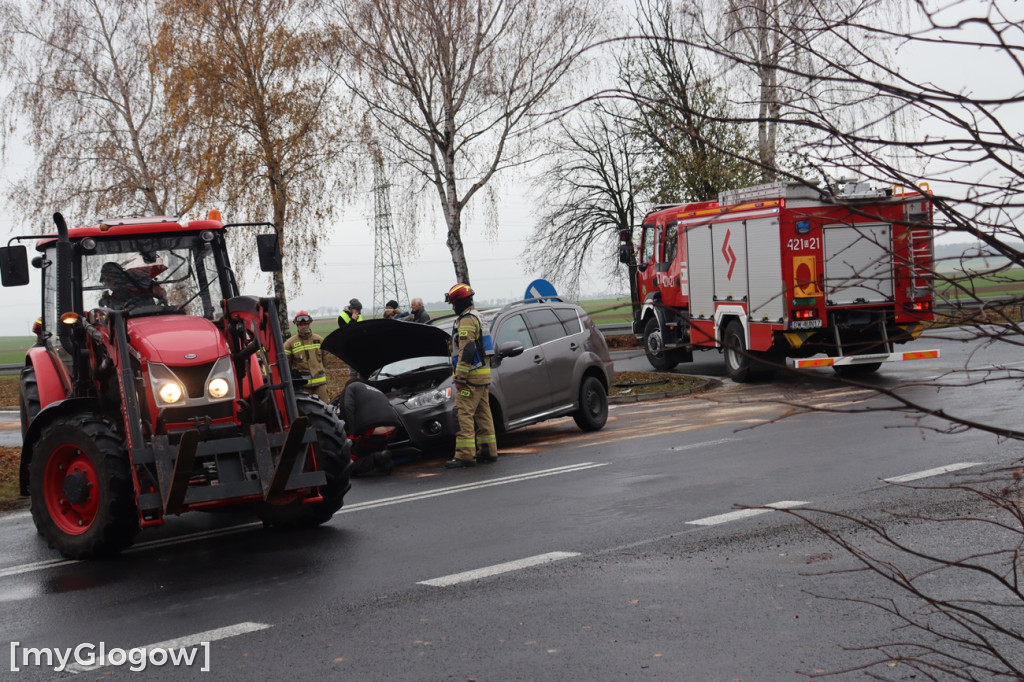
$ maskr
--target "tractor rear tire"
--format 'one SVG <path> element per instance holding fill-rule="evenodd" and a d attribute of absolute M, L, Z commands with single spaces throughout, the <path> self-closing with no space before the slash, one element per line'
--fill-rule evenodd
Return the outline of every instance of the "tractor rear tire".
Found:
<path fill-rule="evenodd" d="M 110 421 L 98 414 L 85 413 L 59 417 L 43 429 L 34 447 L 30 468 L 31 514 L 37 528 L 48 544 L 69 559 L 105 558 L 114 555 L 131 546 L 140 529 L 128 454 L 123 440 Z"/>
<path fill-rule="evenodd" d="M 327 483 L 319 489 L 323 501 L 305 505 L 301 499 L 295 499 L 285 504 L 261 503 L 258 508 L 258 515 L 266 527 L 301 528 L 311 528 L 322 524 L 329 520 L 343 505 L 345 495 L 351 487 L 351 463 L 350 459 L 351 443 L 347 438 L 343 425 L 332 407 L 315 397 L 299 394 L 296 398 L 299 413 L 310 418 L 310 427 L 318 433 L 318 446 L 315 451 L 317 467 L 326 473 Z"/>

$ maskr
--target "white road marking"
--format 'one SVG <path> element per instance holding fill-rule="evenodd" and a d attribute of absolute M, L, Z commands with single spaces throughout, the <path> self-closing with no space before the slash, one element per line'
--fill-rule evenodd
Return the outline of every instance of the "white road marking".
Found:
<path fill-rule="evenodd" d="M 902 483 L 944 474 L 951 472 L 981 465 L 983 463 L 971 462 L 966 462 L 962 463 L 958 463 L 914 473 L 911 473 L 881 480 L 888 483 Z"/>
<path fill-rule="evenodd" d="M 577 552 L 563 552 L 557 551 L 473 570 L 418 582 L 417 584 L 438 587 L 445 587 L 502 574 L 522 569 L 579 556 Z"/>
<path fill-rule="evenodd" d="M 567 473 L 605 466 L 609 463 L 598 463 L 586 462 L 579 464 L 499 478 L 447 487 L 433 490 L 347 505 L 336 514 L 350 513 L 379 507 L 425 499 L 500 485 Z"/>
<path fill-rule="evenodd" d="M 785 509 L 798 507 L 808 504 L 808 502 L 802 501 L 781 501 L 765 505 L 768 509 L 745 509 L 687 522 L 691 525 L 710 526 L 756 516 L 762 514 L 767 513 L 773 509 Z"/>
<path fill-rule="evenodd" d="M 165 641 L 136 647 L 122 647 L 125 649 L 140 648 L 150 651 L 157 649 L 181 649 L 193 647 L 200 647 L 204 644 L 270 628 L 269 624 L 250 622 L 245 622 L 228 626 Z M 71 665 L 67 667 L 67 671 L 73 673 L 89 672 L 106 666 L 97 663 L 89 666 L 81 665 Z M 209 647 L 203 647 L 206 655 L 205 671 L 209 671 Z"/>
<path fill-rule="evenodd" d="M 720 439 L 679 446 L 674 446 L 668 449 L 674 451 L 682 451 L 701 448 L 705 448 L 741 440 L 734 438 L 724 438 Z"/>
<path fill-rule="evenodd" d="M 334 515 L 354 512 L 462 492 L 549 476 L 606 466 L 608 463 L 585 462 L 577 464 L 472 483 L 463 484 L 411 494 L 347 505 Z M 262 524 L 259 521 L 225 528 L 198 532 L 171 538 L 141 542 L 128 549 L 125 553 L 142 551 L 156 547 L 170 546 L 209 538 L 223 536 L 260 528 Z M 78 563 L 78 560 L 66 559 L 53 559 L 4 568 L 0 568 L 0 578 L 8 577 Z"/>

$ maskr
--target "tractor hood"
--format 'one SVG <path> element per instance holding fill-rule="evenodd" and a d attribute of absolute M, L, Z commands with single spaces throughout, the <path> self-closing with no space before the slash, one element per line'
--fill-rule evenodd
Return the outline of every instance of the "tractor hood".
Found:
<path fill-rule="evenodd" d="M 127 321 L 127 329 L 131 346 L 150 361 L 162 363 L 169 366 L 190 366 L 208 364 L 229 353 L 227 342 L 219 329 L 210 321 L 201 317 L 178 315 L 133 318 Z"/>
<path fill-rule="evenodd" d="M 321 348 L 342 360 L 364 377 L 370 376 L 372 372 L 390 363 L 421 356 L 447 356 L 449 352 L 449 334 L 440 328 L 424 324 L 384 319 L 373 319 L 360 322 L 350 323 L 330 333 L 322 342 Z"/>

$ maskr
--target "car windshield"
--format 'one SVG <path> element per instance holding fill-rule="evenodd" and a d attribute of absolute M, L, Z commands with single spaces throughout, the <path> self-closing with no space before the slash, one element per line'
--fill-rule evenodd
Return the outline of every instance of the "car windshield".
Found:
<path fill-rule="evenodd" d="M 379 378 L 396 377 L 415 372 L 442 367 L 448 367 L 450 360 L 444 356 L 424 356 L 405 359 L 396 362 L 390 363 L 379 369 L 371 378 Z"/>

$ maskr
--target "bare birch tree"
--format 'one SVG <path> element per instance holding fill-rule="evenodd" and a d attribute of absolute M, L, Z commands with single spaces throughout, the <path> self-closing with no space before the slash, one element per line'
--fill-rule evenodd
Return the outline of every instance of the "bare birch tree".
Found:
<path fill-rule="evenodd" d="M 470 284 L 470 274 L 462 239 L 464 208 L 501 172 L 526 162 L 536 155 L 531 146 L 542 113 L 550 107 L 581 65 L 580 53 L 598 33 L 602 4 L 589 0 L 417 0 L 402 3 L 385 0 L 330 0 L 330 18 L 337 26 L 336 52 L 338 73 L 366 107 L 404 168 L 435 190 L 447 226 L 447 240 L 456 279 Z"/>
<path fill-rule="evenodd" d="M 108 214 L 146 213 L 160 215 L 186 213 L 210 187 L 192 172 L 190 151 L 198 139 L 170 135 L 162 85 L 150 57 L 155 32 L 153 1 L 127 2 L 115 0 L 42 0 L 37 3 L 3 2 L 0 6 L 0 33 L 3 37 L 0 64 L 12 88 L 3 103 L 5 142 L 22 133 L 36 161 L 32 172 L 17 180 L 9 195 L 10 202 L 25 217 L 43 224 L 55 209 L 90 220 Z"/>
<path fill-rule="evenodd" d="M 207 129 L 210 142 L 197 161 L 216 175 L 219 196 L 235 220 L 269 220 L 274 225 L 293 287 L 300 285 L 300 276 L 317 274 L 321 239 L 332 232 L 331 218 L 344 197 L 334 182 L 350 141 L 343 103 L 337 94 L 335 76 L 321 67 L 315 55 L 324 37 L 313 15 L 317 5 L 303 0 L 160 0 L 161 34 L 157 59 L 166 72 L 169 106 L 176 128 L 184 132 Z M 274 273 L 274 290 L 283 327 L 288 325 L 285 273 Z"/>

